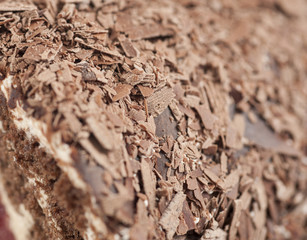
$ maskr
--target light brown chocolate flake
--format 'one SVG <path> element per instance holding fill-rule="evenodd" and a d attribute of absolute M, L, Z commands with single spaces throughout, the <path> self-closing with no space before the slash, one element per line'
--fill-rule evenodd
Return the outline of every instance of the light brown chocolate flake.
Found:
<path fill-rule="evenodd" d="M 178 192 L 174 197 L 162 215 L 161 218 L 159 222 L 160 224 L 167 233 L 167 239 L 172 239 L 176 231 L 180 221 L 179 217 L 182 211 L 184 200 L 185 202 L 186 196 L 183 192 Z"/>
<path fill-rule="evenodd" d="M 114 18 L 113 14 L 109 13 L 103 13 L 102 11 L 98 11 L 97 16 L 97 20 L 104 28 L 109 29 L 113 27 L 114 25 Z"/>
<path fill-rule="evenodd" d="M 105 76 L 105 73 L 102 71 L 101 71 L 94 67 L 95 68 L 91 68 L 91 71 L 95 74 L 96 78 L 96 80 L 102 83 L 107 83 L 108 81 Z"/>
<path fill-rule="evenodd" d="M 56 83 L 55 83 L 57 78 L 56 75 L 57 74 L 49 69 L 46 69 L 40 73 L 39 74 L 37 77 L 39 79 L 43 82 L 45 82 L 49 84 L 53 83 L 58 84 Z M 58 94 L 59 96 L 63 96 L 63 92 L 61 91 L 59 91 Z M 55 88 L 54 90 L 56 91 L 57 89 Z M 62 88 L 61 90 L 63 90 Z"/>
<path fill-rule="evenodd" d="M 138 85 L 138 87 L 141 93 L 144 97 L 148 97 L 151 96 L 154 91 L 155 90 L 149 87 L 145 87 L 141 85 Z"/>
<path fill-rule="evenodd" d="M 176 230 L 177 235 L 183 235 L 187 233 L 188 229 L 188 227 L 185 222 L 182 216 L 180 218 L 179 224 L 177 228 L 177 232 Z"/>
<path fill-rule="evenodd" d="M 77 36 L 74 40 L 79 43 L 85 46 L 93 49 L 103 53 L 111 56 L 118 57 L 120 60 L 122 57 L 122 55 L 116 50 L 112 50 L 108 48 L 103 46 L 100 44 L 93 43 L 88 43 L 82 39 L 78 37 Z"/>
<path fill-rule="evenodd" d="M 200 117 L 205 128 L 209 130 L 212 130 L 214 126 L 215 121 L 215 117 L 214 116 L 209 109 L 208 109 L 203 105 L 199 105 L 195 107 L 195 108 L 200 116 Z"/>
<path fill-rule="evenodd" d="M 146 115 L 144 111 L 142 110 L 131 109 L 129 113 L 130 118 L 136 121 L 144 121 L 145 123 L 146 119 Z"/>
<path fill-rule="evenodd" d="M 169 105 L 169 107 L 171 110 L 176 120 L 179 121 L 182 119 L 183 119 L 184 115 L 179 109 L 177 104 L 175 100 L 173 99 Z"/>
<path fill-rule="evenodd" d="M 77 49 L 76 52 L 76 57 L 82 60 L 85 60 L 91 57 L 94 51 L 93 49 Z"/>
<path fill-rule="evenodd" d="M 154 231 L 153 227 L 153 219 L 149 218 L 147 212 L 148 214 L 148 212 L 144 203 L 144 200 L 140 199 L 139 199 L 137 203 L 137 206 L 136 211 L 137 209 L 136 221 L 134 225 L 132 227 L 130 231 L 130 234 L 131 240 L 141 240 L 148 239 L 148 237 L 150 234 L 150 232 Z"/>
<path fill-rule="evenodd" d="M 240 199 L 236 199 L 238 200 L 234 200 L 233 204 L 234 209 L 234 213 L 231 224 L 229 232 L 229 240 L 235 240 L 239 224 L 240 224 L 240 217 L 242 209 L 242 203 Z"/>
<path fill-rule="evenodd" d="M 133 40 L 147 39 L 157 37 L 170 36 L 174 34 L 174 32 L 172 29 L 166 28 L 158 24 L 149 24 L 151 25 L 135 26 L 129 26 L 128 30 L 127 31 L 128 34 L 130 39 Z"/>
<path fill-rule="evenodd" d="M 93 117 L 88 117 L 86 120 L 87 123 L 91 131 L 97 139 L 103 148 L 107 150 L 113 150 L 116 145 L 115 138 L 114 140 L 114 135 L 111 130 L 108 129 L 105 124 L 103 124 Z"/>
<path fill-rule="evenodd" d="M 165 87 L 161 89 L 156 91 L 147 99 L 148 105 L 148 110 L 151 115 L 156 116 L 161 114 L 167 107 L 171 102 L 171 101 L 174 97 L 175 96 L 172 90 L 173 89 L 167 88 L 169 87 Z"/>
<path fill-rule="evenodd" d="M 238 183 L 234 185 L 231 190 L 227 191 L 225 195 L 230 199 L 233 200 L 237 199 L 239 191 L 239 185 Z"/>
<path fill-rule="evenodd" d="M 119 84 L 115 89 L 115 90 L 117 93 L 112 99 L 113 101 L 117 101 L 129 95 L 132 88 L 132 86 L 127 84 Z"/>
<path fill-rule="evenodd" d="M 255 233 L 254 229 L 253 224 L 248 213 L 244 211 L 242 211 L 240 218 L 240 224 L 238 228 L 238 231 L 240 238 L 249 239 L 253 237 L 251 236 L 255 236 Z"/>
<path fill-rule="evenodd" d="M 143 79 L 143 75 L 139 74 L 136 74 L 129 72 L 124 74 L 121 77 L 125 82 L 134 86 L 135 85 L 141 83 L 142 79 Z"/>
<path fill-rule="evenodd" d="M 143 159 L 141 162 L 141 170 L 143 183 L 146 196 L 148 197 L 149 208 L 152 212 L 155 208 L 155 199 L 156 191 L 155 184 L 156 186 L 156 181 L 153 175 L 152 176 L 151 168 L 147 161 Z"/>
<path fill-rule="evenodd" d="M 217 176 L 214 172 L 209 169 L 206 169 L 205 167 L 204 172 L 205 174 L 218 186 L 222 189 L 225 189 L 225 185 L 224 181 Z"/>
<path fill-rule="evenodd" d="M 123 32 L 130 28 L 133 24 L 133 22 L 131 17 L 128 13 L 122 12 L 118 12 L 120 13 L 116 14 L 116 22 L 115 27 L 116 31 L 120 31 Z"/>
<path fill-rule="evenodd" d="M 197 189 L 198 185 L 197 180 L 194 178 L 188 178 L 187 181 L 187 187 L 189 190 L 193 190 Z"/>
<path fill-rule="evenodd" d="M 179 110 L 187 116 L 192 119 L 195 119 L 195 113 L 192 109 L 188 107 L 184 107 L 183 105 L 179 104 L 178 106 Z"/>
<path fill-rule="evenodd" d="M 145 129 L 147 133 L 153 137 L 154 136 L 155 136 L 156 129 L 156 125 L 153 117 L 151 115 L 147 120 L 147 122 L 142 121 L 138 121 L 138 123 L 141 127 Z"/>
<path fill-rule="evenodd" d="M 76 5 L 71 3 L 66 3 L 63 7 L 61 11 L 60 12 L 57 17 L 60 18 L 70 19 L 72 18 L 75 11 Z"/>
<path fill-rule="evenodd" d="M 194 217 L 189 206 L 188 202 L 185 200 L 183 204 L 183 208 L 182 211 L 184 220 L 188 228 L 188 231 L 195 229 L 196 225 L 195 227 Z"/>
<path fill-rule="evenodd" d="M 122 127 L 124 126 L 124 122 L 122 118 L 118 115 L 114 113 L 108 111 L 107 113 L 106 111 L 106 114 L 108 118 L 113 124 L 114 126 L 118 127 Z"/>
<path fill-rule="evenodd" d="M 244 136 L 246 119 L 244 115 L 242 114 L 235 114 L 234 116 L 233 123 L 238 132 L 239 137 L 242 138 Z"/>
<path fill-rule="evenodd" d="M 72 81 L 72 76 L 70 68 L 68 65 L 68 62 L 62 62 L 61 67 L 62 68 L 57 71 L 58 81 L 63 82 L 72 82 L 73 80 Z"/>
<path fill-rule="evenodd" d="M 5 0 L 7 1 L 2 1 L 0 5 L 0 12 L 12 12 L 29 11 L 36 10 L 37 8 L 34 4 L 28 1 L 24 0 L 15 1 L 11 1 Z"/>
<path fill-rule="evenodd" d="M 226 138 L 226 145 L 231 148 L 237 149 L 241 149 L 243 145 L 242 140 L 242 138 L 239 133 L 236 129 L 232 124 L 230 124 L 227 129 Z"/>
<path fill-rule="evenodd" d="M 155 75 L 151 73 L 145 73 L 142 71 L 135 71 L 133 72 L 128 72 L 122 75 L 121 78 L 125 83 L 129 84 L 134 86 L 141 83 L 148 83 L 153 84 L 155 81 Z"/>
<path fill-rule="evenodd" d="M 52 54 L 51 49 L 43 45 L 31 45 L 33 46 L 29 46 L 23 56 L 26 59 L 35 60 L 33 61 L 38 61 L 44 59 L 52 59 L 53 56 L 54 58 L 54 54 Z"/>
<path fill-rule="evenodd" d="M 205 209 L 206 209 L 206 205 L 204 199 L 202 195 L 202 193 L 199 187 L 196 187 L 198 188 L 193 191 L 196 201 L 197 199 L 201 205 L 202 208 Z"/>
<path fill-rule="evenodd" d="M 238 184 L 239 184 L 240 175 L 240 171 L 239 170 L 235 170 L 233 171 L 228 175 L 227 176 L 224 181 L 225 183 L 225 189 L 227 190 L 231 189 L 237 185 Z"/>
<path fill-rule="evenodd" d="M 221 160 L 221 171 L 223 174 L 227 173 L 227 161 L 228 159 L 225 153 L 223 151 L 220 158 Z"/>
<path fill-rule="evenodd" d="M 128 192 L 127 193 L 127 188 L 123 193 L 116 194 L 112 193 L 107 196 L 103 199 L 102 204 L 101 204 L 105 214 L 108 216 L 114 217 L 116 219 L 128 225 L 132 225 L 133 223 L 133 218 L 132 220 L 133 212 L 132 213 L 131 210 L 132 202 Z M 118 188 L 118 183 L 117 186 Z"/>
<path fill-rule="evenodd" d="M 185 92 L 184 91 L 180 83 L 177 83 L 173 88 L 174 94 L 175 92 L 175 97 L 178 101 L 183 97 Z"/>
<path fill-rule="evenodd" d="M 128 39 L 122 39 L 124 40 L 120 40 L 120 43 L 125 53 L 128 57 L 137 57 L 139 55 L 138 50 L 134 47 L 132 42 Z"/>

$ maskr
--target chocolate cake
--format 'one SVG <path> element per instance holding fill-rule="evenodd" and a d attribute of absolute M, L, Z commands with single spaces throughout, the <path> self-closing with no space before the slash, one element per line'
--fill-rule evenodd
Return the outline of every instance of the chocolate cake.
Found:
<path fill-rule="evenodd" d="M 0 240 L 6 240 L 14 236 L 16 240 L 69 239 L 99 240 L 208 239 L 220 240 L 307 239 L 307 50 L 307 5 L 305 0 L 247 0 L 237 1 L 215 0 L 23 0 L 0 0 L 0 196 L 4 209 L 0 223 L 11 231 L 0 229 Z"/>

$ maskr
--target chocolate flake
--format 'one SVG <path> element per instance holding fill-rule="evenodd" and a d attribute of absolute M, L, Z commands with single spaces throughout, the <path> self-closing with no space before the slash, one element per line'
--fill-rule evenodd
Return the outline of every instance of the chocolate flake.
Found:
<path fill-rule="evenodd" d="M 138 50 L 133 46 L 132 42 L 128 39 L 123 39 L 125 40 L 120 40 L 120 43 L 125 53 L 128 57 L 137 57 L 138 55 Z"/>
<path fill-rule="evenodd" d="M 161 89 L 154 92 L 147 100 L 148 106 L 148 112 L 154 116 L 160 115 L 167 107 L 171 102 L 171 101 L 174 97 L 175 96 L 172 90 L 173 89 L 167 88 L 169 87 L 165 87 Z"/>
<path fill-rule="evenodd" d="M 151 171 L 149 170 L 151 169 L 149 164 L 148 164 L 146 160 L 142 160 L 141 163 L 141 170 L 144 187 L 145 192 L 147 197 L 148 197 L 149 207 L 150 210 L 153 211 L 155 207 L 155 190 L 156 192 L 155 183 L 155 179 L 153 176 Z"/>
<path fill-rule="evenodd" d="M 200 105 L 196 107 L 196 109 L 201 118 L 202 122 L 204 125 L 206 129 L 211 130 L 213 129 L 215 120 L 214 116 L 212 114 L 209 109 L 207 109 L 204 105 Z"/>
<path fill-rule="evenodd" d="M 93 133 L 101 145 L 101 146 L 107 150 L 112 150 L 115 146 L 114 137 L 112 136 L 112 132 L 109 130 L 107 128 L 104 124 L 102 124 L 94 118 L 92 117 L 88 117 L 86 120 L 92 133 Z"/>
<path fill-rule="evenodd" d="M 140 90 L 140 91 L 144 97 L 148 97 L 151 96 L 154 91 L 154 89 L 147 87 L 141 86 L 143 85 L 138 85 L 138 87 Z"/>
<path fill-rule="evenodd" d="M 174 34 L 174 31 L 171 29 L 163 27 L 157 24 L 149 24 L 151 25 L 136 26 L 130 27 L 128 31 L 127 32 L 131 40 L 136 40 L 153 38 L 157 37 L 170 36 Z"/>
<path fill-rule="evenodd" d="M 0 12 L 14 12 L 25 11 L 29 11 L 36 10 L 37 8 L 36 6 L 29 1 L 25 0 L 20 0 L 13 2 L 14 1 L 10 1 L 4 0 L 6 1 L 2 1 L 0 5 Z"/>
<path fill-rule="evenodd" d="M 232 240 L 236 239 L 236 237 L 237 229 L 240 223 L 240 219 L 242 204 L 240 199 L 234 201 L 234 215 L 231 224 L 229 232 L 229 239 Z"/>
<path fill-rule="evenodd" d="M 118 93 L 111 99 L 114 101 L 118 101 L 120 99 L 129 95 L 132 88 L 132 86 L 127 84 L 119 84 L 115 89 L 115 91 Z"/>
<path fill-rule="evenodd" d="M 178 192 L 174 197 L 162 215 L 160 220 L 159 222 L 162 227 L 166 230 L 168 239 L 172 239 L 180 222 L 179 217 L 183 207 L 183 204 L 186 198 L 185 194 L 181 192 Z"/>

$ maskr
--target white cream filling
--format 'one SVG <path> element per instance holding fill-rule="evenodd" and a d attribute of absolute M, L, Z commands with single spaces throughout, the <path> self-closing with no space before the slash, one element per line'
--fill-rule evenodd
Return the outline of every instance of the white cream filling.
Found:
<path fill-rule="evenodd" d="M 5 207 L 6 212 L 8 216 L 10 230 L 13 232 L 16 240 L 21 240 L 30 239 L 30 231 L 34 225 L 34 221 L 29 211 L 24 208 L 26 207 L 22 204 L 20 204 L 18 209 L 17 211 L 11 202 L 4 187 L 1 176 L 0 178 L 0 192 L 1 200 L 3 204 Z"/>
<path fill-rule="evenodd" d="M 86 191 L 87 185 L 79 175 L 77 171 L 72 165 L 71 150 L 69 146 L 61 141 L 61 136 L 60 132 L 53 133 L 51 137 L 51 141 L 48 141 L 47 137 L 47 125 L 44 123 L 37 120 L 32 117 L 26 116 L 28 115 L 17 100 L 16 107 L 13 109 L 9 109 L 10 113 L 14 116 L 13 121 L 17 128 L 24 131 L 27 135 L 28 139 L 29 138 L 35 137 L 39 139 L 40 146 L 44 148 L 47 152 L 54 156 L 57 160 L 59 166 L 63 172 L 65 172 L 74 186 L 85 191 Z M 89 226 L 84 234 L 84 238 L 88 240 L 93 240 L 97 238 L 95 232 L 102 233 L 106 234 L 106 227 L 102 220 L 99 218 L 88 208 L 85 213 Z M 9 76 L 3 80 L 1 86 L 1 90 L 4 94 L 8 101 L 10 93 L 12 87 L 17 87 L 13 85 L 13 76 Z M 37 200 L 42 208 L 46 208 L 47 202 L 42 198 Z M 1 121 L 0 130 L 4 130 Z M 14 230 L 15 228 L 18 234 L 18 228 L 16 228 L 16 224 L 14 224 Z M 19 238 L 23 240 L 28 238 Z M 47 215 L 49 215 L 48 210 L 47 211 Z"/>
<path fill-rule="evenodd" d="M 84 234 L 84 236 L 83 236 L 85 240 L 88 240 L 95 239 L 96 235 L 93 231 L 92 228 L 87 228 L 87 229 Z"/>

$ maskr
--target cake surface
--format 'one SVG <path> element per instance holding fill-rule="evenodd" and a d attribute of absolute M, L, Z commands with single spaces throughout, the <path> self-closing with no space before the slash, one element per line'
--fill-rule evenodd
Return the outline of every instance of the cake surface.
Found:
<path fill-rule="evenodd" d="M 268 239 L 307 239 L 307 216 L 307 33 L 305 25 L 307 18 L 307 5 L 305 1 L 264 0 L 224 1 L 180 0 L 132 1 L 110 0 L 34 0 L 12 1 L 0 0 L 0 152 L 0 198 L 7 216 L 6 224 L 0 218 L 0 224 L 10 229 L 16 240 L 66 239 L 99 240 L 199 239 L 203 240 Z M 4 240 L 10 233 L 6 232 L 0 239 Z"/>

